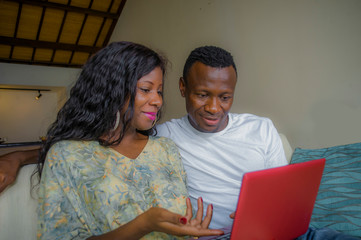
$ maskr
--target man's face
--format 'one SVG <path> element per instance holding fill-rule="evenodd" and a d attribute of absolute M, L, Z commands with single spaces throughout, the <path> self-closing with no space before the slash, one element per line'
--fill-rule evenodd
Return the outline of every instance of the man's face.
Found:
<path fill-rule="evenodd" d="M 194 128 L 202 132 L 208 132 L 212 133 L 221 131 L 228 125 L 228 114 L 233 102 L 233 97 L 237 79 L 236 78 L 236 73 L 233 67 L 231 66 L 223 68 L 214 68 L 206 65 L 200 62 L 195 62 L 190 69 L 188 74 L 186 84 L 183 78 L 180 79 L 179 86 L 182 96 L 185 97 L 186 103 L 186 109 L 188 113 L 188 117 L 191 124 Z"/>

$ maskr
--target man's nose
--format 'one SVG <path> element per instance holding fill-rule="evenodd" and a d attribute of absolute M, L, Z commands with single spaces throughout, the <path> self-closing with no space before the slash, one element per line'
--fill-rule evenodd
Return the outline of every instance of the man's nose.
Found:
<path fill-rule="evenodd" d="M 219 112 L 221 108 L 220 105 L 220 101 L 219 103 L 218 98 L 214 97 L 215 98 L 210 98 L 206 104 L 205 107 L 205 111 L 206 111 L 212 114 L 215 114 Z"/>

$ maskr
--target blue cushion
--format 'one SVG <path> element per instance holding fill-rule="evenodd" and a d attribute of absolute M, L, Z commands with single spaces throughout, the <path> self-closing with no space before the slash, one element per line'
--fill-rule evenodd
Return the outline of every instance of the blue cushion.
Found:
<path fill-rule="evenodd" d="M 308 161 L 313 159 L 326 158 L 326 163 L 319 191 L 314 208 L 310 225 L 311 227 L 320 228 L 327 227 L 347 234 L 353 236 L 361 237 L 361 143 L 350 144 L 320 149 L 304 149 L 296 148 L 292 156 L 291 163 L 296 163 Z"/>

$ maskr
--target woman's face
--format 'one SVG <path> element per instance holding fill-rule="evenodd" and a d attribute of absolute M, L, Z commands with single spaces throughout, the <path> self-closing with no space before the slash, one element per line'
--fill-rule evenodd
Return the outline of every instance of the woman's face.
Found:
<path fill-rule="evenodd" d="M 132 121 L 132 126 L 139 130 L 147 130 L 151 128 L 153 124 L 156 119 L 157 113 L 160 109 L 162 105 L 163 101 L 162 97 L 163 85 L 163 75 L 162 71 L 160 67 L 157 67 L 149 73 L 138 80 L 137 85 L 134 108 L 134 113 Z"/>

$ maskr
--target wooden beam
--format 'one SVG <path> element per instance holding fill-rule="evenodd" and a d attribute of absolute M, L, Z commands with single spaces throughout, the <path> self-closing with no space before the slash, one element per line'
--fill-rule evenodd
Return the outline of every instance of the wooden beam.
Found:
<path fill-rule="evenodd" d="M 101 49 L 101 47 L 90 46 L 80 45 L 61 43 L 42 41 L 17 38 L 8 37 L 0 36 L 0 44 L 15 46 L 21 46 L 35 48 L 53 49 L 60 50 L 77 51 L 81 52 L 94 53 Z"/>
<path fill-rule="evenodd" d="M 110 27 L 103 43 L 103 46 L 106 46 L 108 43 L 112 34 L 117 23 L 119 17 L 123 9 L 126 2 L 126 0 L 122 0 L 118 9 L 117 14 L 117 19 L 113 19 L 112 22 L 111 26 Z"/>
<path fill-rule="evenodd" d="M 105 12 L 91 9 L 78 7 L 72 6 L 56 3 L 46 1 L 36 0 L 4 0 L 6 1 L 19 3 L 31 5 L 36 6 L 53 8 L 72 12 L 76 12 L 80 13 L 87 14 L 94 16 L 97 16 L 109 18 L 117 20 L 119 16 L 117 15 L 119 14 Z"/>
<path fill-rule="evenodd" d="M 76 68 L 80 68 L 84 65 L 78 64 L 74 64 L 62 63 L 43 61 L 36 61 L 26 60 L 16 59 L 0 58 L 0 62 L 11 63 L 22 64 L 37 65 L 46 66 L 65 67 Z"/>

